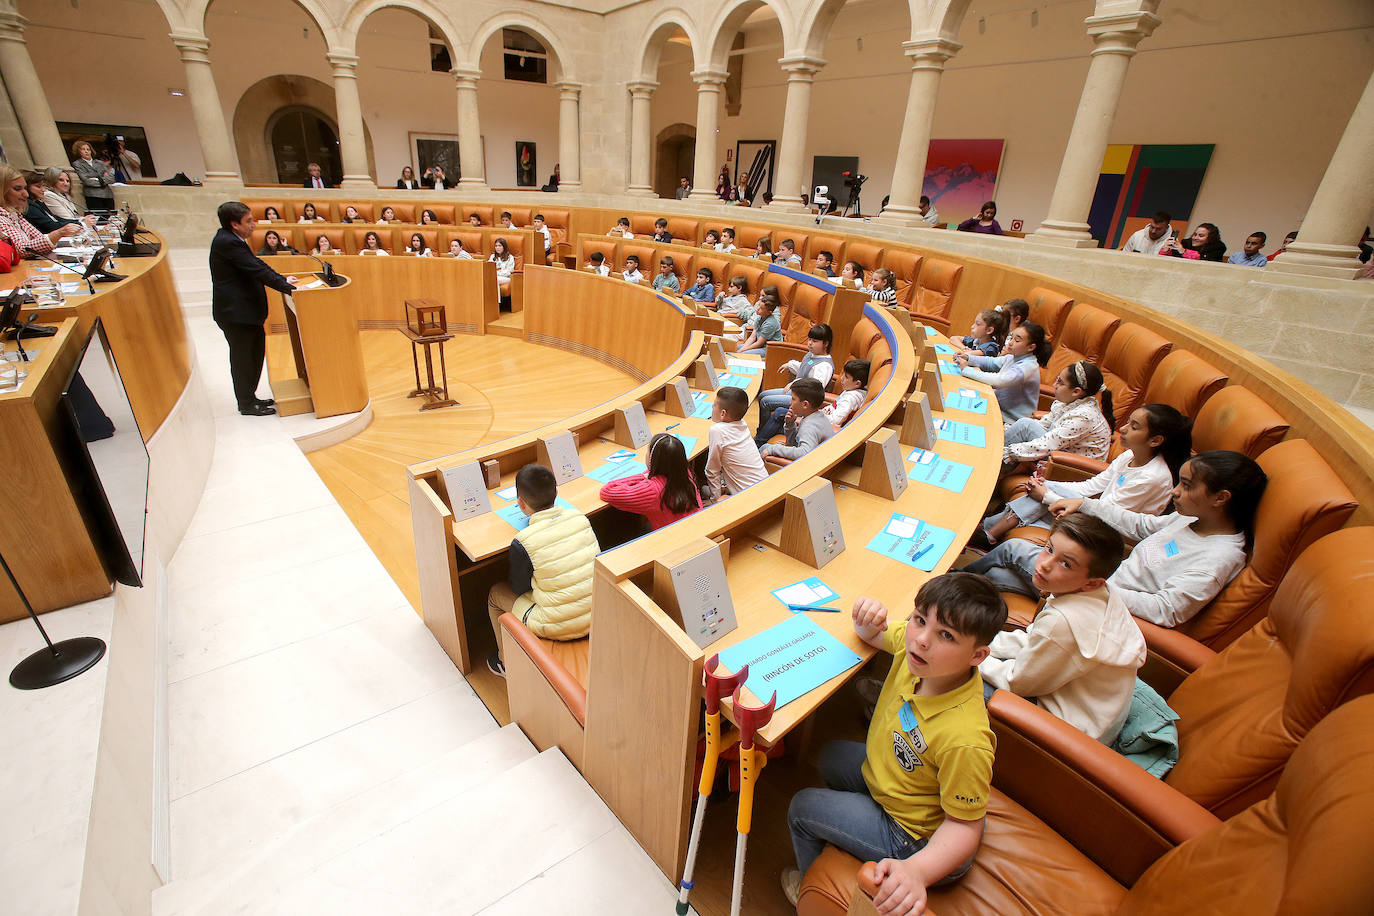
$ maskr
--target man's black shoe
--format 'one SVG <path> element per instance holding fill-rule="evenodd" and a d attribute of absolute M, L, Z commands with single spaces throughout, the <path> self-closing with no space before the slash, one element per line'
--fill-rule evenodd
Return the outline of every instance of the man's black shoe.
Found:
<path fill-rule="evenodd" d="M 273 406 L 259 403 L 239 407 L 239 414 L 247 416 L 263 416 L 274 415 L 276 412 Z"/>

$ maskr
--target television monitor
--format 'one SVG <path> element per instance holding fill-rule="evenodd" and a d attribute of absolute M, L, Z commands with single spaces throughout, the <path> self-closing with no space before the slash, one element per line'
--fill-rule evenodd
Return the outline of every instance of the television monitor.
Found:
<path fill-rule="evenodd" d="M 122 584 L 138 587 L 142 582 L 149 465 L 149 456 L 102 324 L 98 316 L 61 394 L 59 456 L 70 487 L 108 575 Z"/>

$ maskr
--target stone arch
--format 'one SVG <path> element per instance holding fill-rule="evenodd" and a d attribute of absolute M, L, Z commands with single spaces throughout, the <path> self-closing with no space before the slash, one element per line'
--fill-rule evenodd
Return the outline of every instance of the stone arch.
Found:
<path fill-rule="evenodd" d="M 312 110 L 338 134 L 335 93 L 333 87 L 314 78 L 296 74 L 280 74 L 264 78 L 246 89 L 235 107 L 232 119 L 233 136 L 237 148 L 241 175 L 244 183 L 277 183 L 276 170 L 271 153 L 270 129 L 275 115 L 284 108 L 304 108 Z M 365 122 L 363 128 L 369 171 L 375 175 L 375 167 L 372 138 Z"/>
<path fill-rule="evenodd" d="M 792 12 L 785 4 L 765 0 L 729 0 L 722 8 L 706 34 L 704 50 L 707 54 L 697 56 L 698 60 L 705 60 L 708 67 L 725 71 L 733 38 L 746 18 L 761 6 L 768 6 L 777 16 L 783 37 L 785 54 L 791 53 L 788 49 L 794 48 L 796 30 Z"/>
<path fill-rule="evenodd" d="M 434 27 L 448 44 L 451 55 L 456 62 L 463 47 L 456 29 L 445 13 L 428 0 L 357 0 L 344 16 L 341 28 L 341 36 L 348 46 L 356 51 L 358 34 L 363 24 L 371 14 L 385 8 L 400 9 L 414 14 Z"/>
<path fill-rule="evenodd" d="M 324 39 L 326 47 L 331 49 L 341 46 L 340 33 L 338 26 L 319 0 L 289 0 L 309 15 Z M 202 34 L 206 34 L 206 17 L 211 6 L 216 2 L 226 2 L 226 0 L 188 0 L 190 5 L 185 14 L 185 19 Z"/>
<path fill-rule="evenodd" d="M 667 126 L 656 135 L 653 146 L 654 156 L 651 184 L 658 196 L 664 199 L 673 199 L 680 175 L 692 176 L 696 133 L 695 125 L 679 122 Z M 693 152 L 680 159 L 681 150 L 690 139 Z M 679 167 L 685 163 L 685 168 Z"/>
<path fill-rule="evenodd" d="M 685 32 L 691 44 L 695 69 L 704 66 L 703 47 L 695 22 L 682 8 L 674 7 L 661 12 L 650 22 L 639 45 L 640 75 L 638 79 L 652 81 L 656 80 L 659 63 L 665 43 L 678 28 Z"/>
<path fill-rule="evenodd" d="M 569 56 L 562 42 L 554 39 L 545 25 L 525 15 L 515 12 L 504 12 L 491 17 L 478 26 L 473 39 L 468 46 L 467 64 L 475 69 L 479 67 L 482 51 L 488 40 L 502 28 L 517 28 L 536 37 L 548 51 L 556 68 L 550 67 L 549 84 L 561 81 L 576 81 Z"/>

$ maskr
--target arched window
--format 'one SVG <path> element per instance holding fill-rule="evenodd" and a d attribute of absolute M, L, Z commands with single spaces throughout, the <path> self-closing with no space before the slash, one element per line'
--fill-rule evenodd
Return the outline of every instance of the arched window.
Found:
<path fill-rule="evenodd" d="M 540 83 L 547 83 L 547 52 L 543 45 L 533 36 L 521 30 L 508 28 L 502 30 L 504 65 L 504 79 Z"/>
<path fill-rule="evenodd" d="M 337 186 L 342 178 L 342 168 L 336 131 L 322 113 L 312 108 L 300 106 L 291 106 L 275 112 L 268 121 L 268 135 L 279 184 L 300 184 L 306 179 L 309 162 L 318 162 L 325 177 Z"/>

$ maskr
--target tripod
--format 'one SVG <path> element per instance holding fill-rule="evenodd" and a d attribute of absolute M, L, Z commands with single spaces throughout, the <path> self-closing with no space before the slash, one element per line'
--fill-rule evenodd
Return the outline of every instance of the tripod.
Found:
<path fill-rule="evenodd" d="M 847 202 L 841 215 L 842 218 L 850 216 L 852 211 L 855 216 L 860 216 L 862 212 L 860 199 L 861 189 L 864 179 L 855 179 L 851 185 Z"/>

